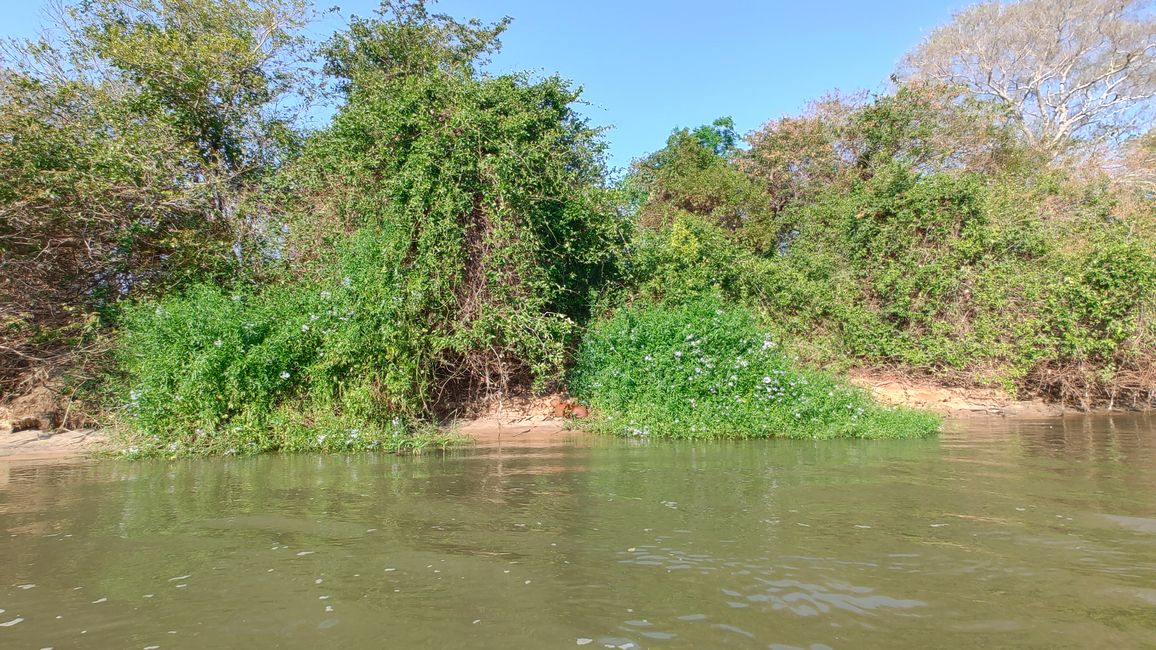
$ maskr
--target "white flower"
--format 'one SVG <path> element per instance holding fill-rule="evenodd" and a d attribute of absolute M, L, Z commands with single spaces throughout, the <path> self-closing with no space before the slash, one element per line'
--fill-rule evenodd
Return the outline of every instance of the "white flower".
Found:
<path fill-rule="evenodd" d="M 310 326 L 308 324 L 304 324 L 300 327 L 302 332 L 307 332 L 310 330 Z"/>
<path fill-rule="evenodd" d="M 681 351 L 676 351 L 675 350 L 674 355 L 676 358 L 681 358 L 683 355 Z"/>
<path fill-rule="evenodd" d="M 217 347 L 221 347 L 223 343 L 222 340 L 218 339 L 214 341 L 214 346 Z"/>
<path fill-rule="evenodd" d="M 343 287 L 347 287 L 351 286 L 351 280 L 348 276 L 343 278 L 342 283 Z"/>
<path fill-rule="evenodd" d="M 291 375 L 288 371 L 282 371 L 280 374 L 280 379 L 285 380 L 289 379 Z"/>
<path fill-rule="evenodd" d="M 231 300 L 235 302 L 239 302 L 243 299 L 241 295 L 232 295 Z"/>
<path fill-rule="evenodd" d="M 764 376 L 762 380 L 763 384 L 770 384 L 772 380 L 770 376 Z"/>
<path fill-rule="evenodd" d="M 331 293 L 330 292 L 326 290 L 327 291 L 322 291 L 319 296 L 323 299 L 327 299 L 331 297 Z"/>

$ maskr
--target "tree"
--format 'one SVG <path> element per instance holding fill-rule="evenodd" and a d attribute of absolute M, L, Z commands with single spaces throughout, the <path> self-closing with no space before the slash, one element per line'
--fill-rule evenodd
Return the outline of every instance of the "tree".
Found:
<path fill-rule="evenodd" d="M 1143 192 L 1156 194 L 1156 126 L 1144 134 L 1127 142 L 1121 151 L 1121 156 L 1113 161 L 1109 168 L 1115 178 L 1140 189 Z"/>
<path fill-rule="evenodd" d="M 958 12 L 949 24 L 936 29 L 904 59 L 900 74 L 904 79 L 926 80 L 965 87 L 978 97 L 995 100 L 1010 108 L 1028 145 L 1055 156 L 1077 143 L 1098 144 L 1134 134 L 1150 117 L 1156 92 L 1156 25 L 1151 0 L 1023 0 L 1011 3 L 990 0 Z"/>
<path fill-rule="evenodd" d="M 533 80 L 527 75 L 481 76 L 474 70 L 482 55 L 495 50 L 504 22 L 492 27 L 426 13 L 425 2 L 384 2 L 378 18 L 354 21 L 323 48 L 329 74 L 337 76 L 348 96 L 330 126 L 310 137 L 302 153 L 281 175 L 291 231 L 285 251 L 291 264 L 306 273 L 345 265 L 352 289 L 367 296 L 351 318 L 364 320 L 363 335 L 331 359 L 348 359 L 333 383 L 364 386 L 376 410 L 417 414 L 459 402 L 461 397 L 498 395 L 531 377 L 539 386 L 558 379 L 575 324 L 586 320 L 603 275 L 613 269 L 617 221 L 599 192 L 605 174 L 600 130 L 589 126 L 575 108 L 580 93 L 559 77 Z"/>
<path fill-rule="evenodd" d="M 476 66 L 501 47 L 500 37 L 513 19 L 506 17 L 491 25 L 483 25 L 476 17 L 463 23 L 447 15 L 429 13 L 426 0 L 383 0 L 374 18 L 353 17 L 347 29 L 337 33 L 322 46 L 321 53 L 325 59 L 324 71 L 337 80 L 339 89 L 346 94 L 357 88 L 384 83 L 401 76 L 427 75 L 435 71 L 454 72 L 473 77 Z"/>
<path fill-rule="evenodd" d="M 670 135 L 664 148 L 633 163 L 629 174 L 623 183 L 628 194 L 634 197 L 641 224 L 653 228 L 668 224 L 678 211 L 699 215 L 733 231 L 761 213 L 763 202 L 756 186 L 734 165 L 733 160 L 738 154 L 736 133 L 731 118 L 722 116 L 710 124 L 691 129 L 676 129 Z"/>
<path fill-rule="evenodd" d="M 715 119 L 710 125 L 701 125 L 690 133 L 699 141 L 702 146 L 712 151 L 718 156 L 728 156 L 734 154 L 737 149 L 737 142 L 739 138 L 735 130 L 735 126 L 732 118 L 728 116 Z"/>
<path fill-rule="evenodd" d="M 61 10 L 55 28 L 61 38 L 6 42 L 0 50 L 0 283 L 0 387 L 40 361 L 61 356 L 76 343 L 76 328 L 124 297 L 140 291 L 158 291 L 195 277 L 228 277 L 238 270 L 261 215 L 242 208 L 259 179 L 291 151 L 294 142 L 292 100 L 304 96 L 301 28 L 307 16 L 304 0 L 89 0 Z"/>

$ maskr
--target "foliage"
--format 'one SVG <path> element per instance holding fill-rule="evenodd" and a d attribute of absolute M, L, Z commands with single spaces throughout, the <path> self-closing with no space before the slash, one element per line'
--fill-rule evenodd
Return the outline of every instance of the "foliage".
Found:
<path fill-rule="evenodd" d="M 147 453 L 247 453 L 269 451 L 394 449 L 422 431 L 417 419 L 419 405 L 407 392 L 424 372 L 428 337 L 398 321 L 397 292 L 390 279 L 377 273 L 373 257 L 365 253 L 379 242 L 367 239 L 346 253 L 345 277 L 270 286 L 256 293 L 239 286 L 232 292 L 208 284 L 126 309 L 118 354 L 123 379 L 115 391 L 132 444 Z"/>
<path fill-rule="evenodd" d="M 1087 406 L 1099 400 L 1151 400 L 1148 387 L 1156 377 L 1156 349 L 1145 315 L 1156 295 L 1152 201 L 1098 176 L 1042 166 L 1039 158 L 1016 142 L 993 105 L 962 99 L 942 87 L 910 86 L 868 101 L 829 99 L 801 118 L 782 118 L 752 135 L 750 149 L 726 163 L 761 185 L 760 196 L 771 208 L 733 231 L 683 210 L 674 193 L 651 195 L 638 212 L 644 226 L 650 213 L 672 214 L 667 223 L 640 228 L 632 240 L 627 293 L 677 303 L 716 291 L 767 316 L 766 325 L 790 348 L 815 364 L 894 366 L 959 382 L 1001 385 L 1023 395 L 1040 395 Z M 694 178 L 673 177 L 676 187 L 694 187 Z"/>
<path fill-rule="evenodd" d="M 305 8 L 295 0 L 209 2 L 205 0 L 93 0 L 70 7 L 57 27 L 62 39 L 7 43 L 0 69 L 0 237 L 0 269 L 8 280 L 0 289 L 0 306 L 4 327 L 0 361 L 0 384 L 6 388 L 30 367 L 42 369 L 72 355 L 76 325 L 109 316 L 118 300 L 136 294 L 154 294 L 199 278 L 229 278 L 260 261 L 260 213 L 244 197 L 265 172 L 292 149 L 291 115 L 279 108 L 290 94 L 300 95 L 302 71 L 297 60 Z"/>
<path fill-rule="evenodd" d="M 484 25 L 475 18 L 462 23 L 447 15 L 429 13 L 425 0 L 382 0 L 374 18 L 353 17 L 346 29 L 337 33 L 322 46 L 320 52 L 325 60 L 324 73 L 338 81 L 339 88 L 347 94 L 356 88 L 367 88 L 392 81 L 405 76 L 428 76 L 439 72 L 473 78 L 478 65 L 501 47 L 500 37 L 511 21 L 509 16 L 492 25 Z"/>
<path fill-rule="evenodd" d="M 1142 306 L 1153 290 L 1151 253 L 1129 240 L 1122 228 L 1096 224 L 1040 223 L 1037 216 L 1003 203 L 1015 191 L 1015 200 L 1025 202 L 1024 186 L 989 186 L 979 176 L 940 174 L 922 177 L 894 165 L 846 194 L 842 193 L 800 208 L 790 219 L 799 234 L 779 261 L 806 276 L 819 267 L 844 267 L 842 289 L 830 294 L 826 310 L 837 325 L 844 353 L 876 363 L 899 363 L 929 370 L 983 366 L 985 359 L 1010 366 L 1008 378 L 1013 380 L 1041 359 L 1108 359 L 1134 329 Z M 1101 231 L 1087 240 L 1087 250 L 1066 250 L 1081 235 L 1076 228 L 1093 225 Z"/>
<path fill-rule="evenodd" d="M 697 299 L 704 295 L 718 293 L 730 299 L 749 302 L 765 299 L 768 291 L 775 290 L 769 284 L 767 263 L 736 243 L 728 231 L 708 219 L 688 213 L 678 213 L 670 224 L 657 228 L 639 228 L 630 242 L 629 265 L 624 269 L 623 278 L 631 297 L 659 303 L 678 304 Z"/>
<path fill-rule="evenodd" d="M 730 163 L 737 152 L 733 121 L 729 118 L 719 118 L 712 124 L 690 129 L 676 129 L 668 139 L 666 147 L 634 163 L 624 185 L 636 204 L 639 222 L 644 226 L 657 227 L 668 223 L 680 212 L 703 216 L 731 230 L 739 229 L 762 212 L 762 202 L 756 185 Z"/>
<path fill-rule="evenodd" d="M 622 435 L 670 438 L 767 437 L 829 438 L 834 437 L 892 438 L 930 435 L 938 429 L 938 420 L 932 415 L 877 407 L 864 392 L 841 383 L 824 373 L 797 369 L 751 313 L 708 296 L 676 307 L 639 304 L 619 310 L 613 317 L 595 324 L 583 343 L 571 381 L 571 391 L 591 405 L 596 427 Z"/>
<path fill-rule="evenodd" d="M 928 433 L 935 424 L 925 416 L 873 407 L 863 394 L 798 364 L 886 366 L 1072 402 L 1153 404 L 1156 381 L 1156 207 L 1150 189 L 1152 136 L 1143 133 L 1152 48 L 1136 46 L 1151 18 L 1126 0 L 1067 0 L 1056 8 L 1034 0 L 966 9 L 911 55 L 909 73 L 890 93 L 823 98 L 801 115 L 773 120 L 741 141 L 731 118 L 672 132 L 664 148 L 635 162 L 618 187 L 607 187 L 601 134 L 578 113 L 579 91 L 561 78 L 480 74 L 510 21 L 486 24 L 430 12 L 426 0 L 385 0 L 374 18 L 355 18 L 317 50 L 339 103 L 330 123 L 309 135 L 298 132 L 295 118 L 319 93 L 302 30 L 311 12 L 302 0 L 85 0 L 67 10 L 59 38 L 7 44 L 0 70 L 0 383 L 5 392 L 30 368 L 73 367 L 115 334 L 118 369 L 102 375 L 140 454 L 392 448 L 429 439 L 424 424 L 512 390 L 559 388 L 577 349 L 572 388 L 594 406 L 600 428 L 665 436 L 896 436 Z M 942 46 L 964 32 L 981 47 L 999 43 L 999 65 L 976 77 L 965 49 Z M 1098 144 L 1135 134 L 1120 150 L 1063 156 L 1072 140 Z M 1090 27 L 1067 20 L 1090 8 L 1101 8 L 1097 35 L 1117 49 L 1089 47 Z M 1037 47 L 1038 27 L 1058 21 L 1062 48 Z M 1016 51 L 1031 51 L 1041 73 L 1025 82 Z"/>
<path fill-rule="evenodd" d="M 325 253 L 349 234 L 369 230 L 380 248 L 380 271 L 400 286 L 398 319 L 424 334 L 427 351 L 413 360 L 425 367 L 407 393 L 418 404 L 431 404 L 456 391 L 492 393 L 529 374 L 540 386 L 558 378 L 575 323 L 585 318 L 595 291 L 614 263 L 616 222 L 596 188 L 602 173 L 598 135 L 572 109 L 578 94 L 557 77 L 534 82 L 511 76 L 479 80 L 436 72 L 427 76 L 401 78 L 378 90 L 354 93 L 331 127 L 311 140 L 302 159 L 287 172 L 286 184 L 300 200 L 289 206 L 292 229 L 290 254 L 301 263 L 316 255 L 325 264 Z"/>
<path fill-rule="evenodd" d="M 285 280 L 231 300 L 221 291 L 205 287 L 134 308 L 124 322 L 123 363 L 131 427 L 163 441 L 177 434 L 190 446 L 201 439 L 290 450 L 306 444 L 295 431 L 359 431 L 378 441 L 421 419 L 452 414 L 471 398 L 485 398 L 528 383 L 539 389 L 561 379 L 566 350 L 606 274 L 613 271 L 618 222 L 598 188 L 603 174 L 599 136 L 572 108 L 579 94 L 561 79 L 508 76 L 477 79 L 462 71 L 436 69 L 355 85 L 330 126 L 311 137 L 270 188 L 285 223 L 278 253 L 287 272 Z"/>

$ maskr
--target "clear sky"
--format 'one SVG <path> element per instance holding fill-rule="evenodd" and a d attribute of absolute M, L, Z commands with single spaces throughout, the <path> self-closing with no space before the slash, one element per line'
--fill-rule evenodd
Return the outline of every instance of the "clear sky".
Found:
<path fill-rule="evenodd" d="M 503 38 L 503 51 L 494 59 L 490 72 L 529 70 L 543 74 L 558 73 L 584 87 L 585 111 L 594 124 L 612 127 L 608 134 L 612 166 L 623 167 L 632 159 L 661 147 L 672 128 L 708 123 L 718 116 L 732 115 L 741 134 L 748 132 L 770 119 L 802 110 L 808 101 L 832 90 L 882 89 L 900 57 L 933 28 L 970 3 L 965 0 L 809 0 L 778 1 L 590 0 L 441 0 L 432 9 L 462 19 L 475 16 L 489 22 L 508 14 L 515 20 Z M 29 36 L 36 33 L 44 3 L 39 0 L 0 0 L 0 36 Z M 318 7 L 341 6 L 340 16 L 332 15 L 312 28 L 313 36 L 321 40 L 351 15 L 370 15 L 378 0 L 319 0 Z"/>

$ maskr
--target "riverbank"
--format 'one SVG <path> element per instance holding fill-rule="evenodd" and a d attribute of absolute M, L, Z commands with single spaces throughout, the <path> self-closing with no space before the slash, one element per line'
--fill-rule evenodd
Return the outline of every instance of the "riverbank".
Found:
<path fill-rule="evenodd" d="M 1040 400 L 1019 400 L 1002 390 L 994 388 L 962 387 L 949 386 L 897 372 L 869 369 L 854 369 L 848 373 L 847 378 L 851 383 L 871 392 L 874 398 L 884 404 L 931 411 L 950 419 L 964 419 L 982 417 L 1055 417 L 1080 411 L 1065 408 L 1061 405 Z"/>
<path fill-rule="evenodd" d="M 1017 400 L 999 389 L 954 387 L 887 371 L 856 369 L 848 373 L 848 379 L 854 384 L 871 392 L 875 399 L 885 404 L 932 411 L 950 420 L 982 418 L 1038 418 L 1055 417 L 1080 412 L 1038 400 Z M 461 433 L 480 446 L 511 444 L 534 446 L 553 444 L 560 439 L 582 435 L 579 427 L 570 426 L 569 418 L 556 416 L 556 406 L 561 398 L 558 394 L 533 398 L 516 398 L 492 403 L 490 407 L 447 422 L 446 428 Z M 89 428 L 49 431 L 37 429 L 13 432 L 11 421 L 0 423 L 0 460 L 11 458 L 34 459 L 91 455 L 116 449 L 107 431 Z"/>
<path fill-rule="evenodd" d="M 0 430 L 0 461 L 15 458 L 30 460 L 86 456 L 113 450 L 113 444 L 107 431 L 94 429 L 49 431 L 29 430 L 14 432 L 10 430 Z"/>

